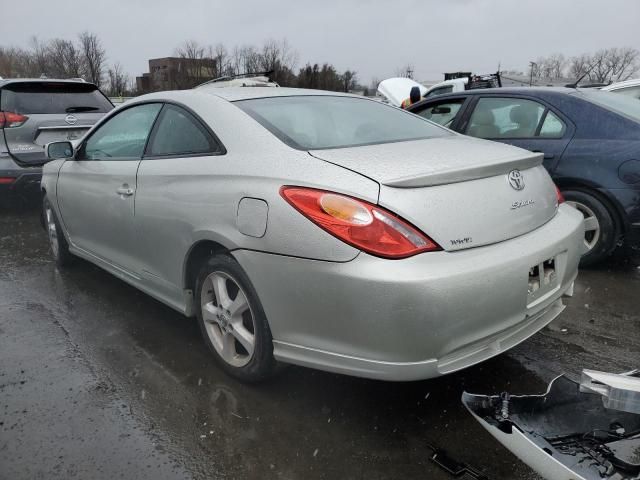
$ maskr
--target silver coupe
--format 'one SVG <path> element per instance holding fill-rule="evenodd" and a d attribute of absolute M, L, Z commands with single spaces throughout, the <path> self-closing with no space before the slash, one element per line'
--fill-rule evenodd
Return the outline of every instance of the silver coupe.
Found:
<path fill-rule="evenodd" d="M 44 216 L 53 255 L 60 268 L 79 256 L 94 263 L 187 316 L 196 316 L 206 343 L 223 369 L 244 381 L 266 379 L 280 362 L 364 377 L 400 381 L 424 379 L 459 370 L 505 351 L 542 329 L 563 310 L 562 296 L 571 294 L 583 245 L 583 215 L 564 203 L 542 164 L 542 155 L 510 146 L 462 136 L 414 115 L 370 99 L 332 92 L 279 88 L 214 88 L 206 85 L 193 90 L 155 93 L 139 97 L 110 112 L 75 145 L 65 142 L 48 143 L 42 186 Z"/>

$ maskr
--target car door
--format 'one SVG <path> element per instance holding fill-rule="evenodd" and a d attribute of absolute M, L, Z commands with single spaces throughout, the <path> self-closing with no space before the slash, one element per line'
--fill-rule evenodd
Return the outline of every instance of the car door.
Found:
<path fill-rule="evenodd" d="M 464 97 L 445 98 L 447 99 L 434 100 L 427 102 L 421 102 L 410 108 L 411 112 L 448 128 L 454 128 L 457 123 L 457 120 L 461 118 L 468 103 L 468 99 Z"/>
<path fill-rule="evenodd" d="M 136 232 L 134 223 L 136 182 L 137 172 L 149 134 L 161 107 L 160 103 L 149 103 L 129 107 L 110 117 L 86 138 L 80 146 L 73 160 L 66 161 L 60 170 L 57 188 L 57 197 L 62 219 L 73 246 L 131 275 L 137 270 L 138 262 L 135 250 Z"/>
<path fill-rule="evenodd" d="M 544 165 L 549 171 L 553 171 L 573 134 L 574 128 L 570 121 L 541 101 L 528 98 L 513 96 L 481 96 L 474 104 L 470 106 L 469 111 L 461 123 L 457 125 L 458 131 L 467 135 L 514 145 L 531 151 L 544 153 Z"/>
<path fill-rule="evenodd" d="M 142 276 L 154 291 L 161 293 L 165 299 L 182 293 L 181 279 L 184 258 L 193 241 L 193 227 L 191 216 L 198 212 L 205 218 L 216 218 L 216 210 L 227 211 L 218 203 L 220 197 L 216 190 L 221 185 L 211 180 L 221 164 L 214 157 L 225 154 L 225 149 L 211 130 L 197 115 L 181 105 L 167 103 L 163 108 L 151 133 L 138 173 L 138 182 L 136 198 L 136 224 L 138 228 L 140 244 L 154 247 L 141 249 L 139 256 Z M 211 202 L 200 202 L 203 197 L 211 197 Z"/>

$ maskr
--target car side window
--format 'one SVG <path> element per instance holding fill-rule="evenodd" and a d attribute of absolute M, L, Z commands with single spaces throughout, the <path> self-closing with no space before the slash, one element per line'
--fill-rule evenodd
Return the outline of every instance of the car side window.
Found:
<path fill-rule="evenodd" d="M 424 118 L 444 126 L 449 127 L 455 118 L 464 102 L 464 99 L 457 99 L 449 101 L 442 102 L 429 106 L 418 111 L 413 112 Z"/>
<path fill-rule="evenodd" d="M 196 154 L 221 153 L 222 149 L 218 143 L 202 124 L 190 113 L 184 109 L 174 105 L 166 104 L 162 111 L 150 139 L 145 156 L 191 155 Z"/>
<path fill-rule="evenodd" d="M 554 113 L 549 110 L 547 113 L 542 125 L 540 129 L 539 136 L 546 138 L 560 138 L 564 135 L 566 128 L 565 124 Z"/>
<path fill-rule="evenodd" d="M 480 98 L 470 118 L 466 132 L 467 135 L 483 138 L 531 138 L 535 137 L 541 119 L 547 107 L 535 101 L 518 98 Z"/>
<path fill-rule="evenodd" d="M 425 98 L 430 98 L 439 95 L 440 95 L 453 92 L 453 85 L 449 85 L 445 86 L 439 87 L 428 92 L 424 97 Z"/>
<path fill-rule="evenodd" d="M 120 160 L 141 158 L 150 132 L 154 122 L 162 106 L 158 103 L 134 106 L 126 109 L 112 117 L 103 124 L 90 136 L 81 149 L 78 159 L 83 160 Z"/>

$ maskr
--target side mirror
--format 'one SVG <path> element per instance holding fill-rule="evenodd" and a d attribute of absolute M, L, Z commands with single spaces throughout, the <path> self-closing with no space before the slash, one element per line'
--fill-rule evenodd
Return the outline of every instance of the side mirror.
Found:
<path fill-rule="evenodd" d="M 53 142 L 46 144 L 45 149 L 47 158 L 54 160 L 54 159 L 67 158 L 72 157 L 74 151 L 72 143 L 68 141 L 62 141 L 58 142 Z"/>
<path fill-rule="evenodd" d="M 450 107 L 442 106 L 436 106 L 438 107 L 434 107 L 432 111 L 432 114 L 447 114 L 451 113 L 451 109 Z"/>

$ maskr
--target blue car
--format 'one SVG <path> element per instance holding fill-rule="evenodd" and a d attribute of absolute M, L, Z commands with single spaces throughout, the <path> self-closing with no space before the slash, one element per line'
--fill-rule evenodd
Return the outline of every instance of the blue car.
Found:
<path fill-rule="evenodd" d="M 537 87 L 474 90 L 442 95 L 424 100 L 409 107 L 409 111 L 463 134 L 506 143 L 544 154 L 544 165 L 568 202 L 582 212 L 585 218 L 585 239 L 586 251 L 580 265 L 591 265 L 601 261 L 623 244 L 633 249 L 640 248 L 640 102 L 634 99 L 606 92 L 584 89 Z"/>

